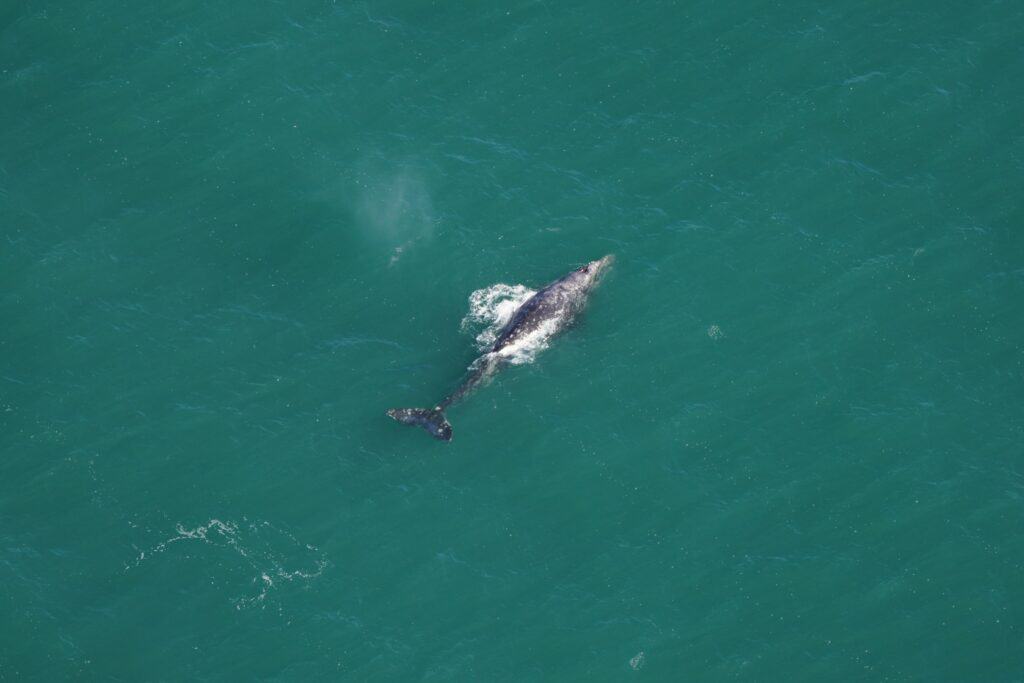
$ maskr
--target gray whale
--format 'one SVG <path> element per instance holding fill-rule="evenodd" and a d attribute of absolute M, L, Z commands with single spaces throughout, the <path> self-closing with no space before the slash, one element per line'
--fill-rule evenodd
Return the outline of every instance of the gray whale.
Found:
<path fill-rule="evenodd" d="M 547 335 L 553 335 L 567 327 L 585 306 L 590 294 L 610 267 L 614 259 L 611 254 L 598 260 L 590 262 L 544 287 L 521 305 L 498 335 L 493 345 L 471 365 L 469 374 L 454 392 L 432 408 L 404 408 L 387 410 L 387 415 L 404 424 L 422 427 L 435 438 L 446 442 L 452 439 L 452 426 L 445 417 L 444 410 L 462 399 L 487 380 L 503 365 L 506 352 L 536 333 L 541 332 Z"/>

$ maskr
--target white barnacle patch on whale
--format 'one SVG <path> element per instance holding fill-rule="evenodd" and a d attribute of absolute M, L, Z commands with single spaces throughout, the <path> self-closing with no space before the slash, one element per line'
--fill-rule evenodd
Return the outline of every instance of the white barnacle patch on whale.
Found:
<path fill-rule="evenodd" d="M 551 318 L 541 322 L 533 329 L 525 333 L 495 352 L 504 361 L 513 365 L 520 365 L 533 362 L 538 354 L 547 348 L 551 339 L 559 329 L 561 323 L 558 319 Z"/>

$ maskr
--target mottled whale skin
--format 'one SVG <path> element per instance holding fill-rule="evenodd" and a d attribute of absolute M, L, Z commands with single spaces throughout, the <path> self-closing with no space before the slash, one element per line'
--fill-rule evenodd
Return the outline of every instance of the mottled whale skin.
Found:
<path fill-rule="evenodd" d="M 452 437 L 452 428 L 444 414 L 445 409 L 464 398 L 494 374 L 504 363 L 505 353 L 531 335 L 540 331 L 547 336 L 553 336 L 569 325 L 585 306 L 590 294 L 613 263 L 615 257 L 608 255 L 598 260 L 590 262 L 544 287 L 521 305 L 498 335 L 493 345 L 472 364 L 468 376 L 453 393 L 432 408 L 405 408 L 388 410 L 387 415 L 404 424 L 420 426 L 437 439 L 448 442 Z"/>

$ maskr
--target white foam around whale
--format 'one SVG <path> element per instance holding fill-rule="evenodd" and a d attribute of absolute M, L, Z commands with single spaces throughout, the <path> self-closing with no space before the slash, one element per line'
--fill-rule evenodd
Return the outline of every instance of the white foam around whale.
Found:
<path fill-rule="evenodd" d="M 461 325 L 463 331 L 475 334 L 476 343 L 481 351 L 485 351 L 493 344 L 501 330 L 509 321 L 520 306 L 537 292 L 522 285 L 511 285 L 499 283 L 488 287 L 474 291 L 469 298 L 469 310 Z M 544 324 L 515 343 L 504 348 L 499 352 L 503 360 L 516 365 L 532 362 L 538 353 L 547 347 L 549 338 L 557 329 L 553 321 L 551 325 Z"/>

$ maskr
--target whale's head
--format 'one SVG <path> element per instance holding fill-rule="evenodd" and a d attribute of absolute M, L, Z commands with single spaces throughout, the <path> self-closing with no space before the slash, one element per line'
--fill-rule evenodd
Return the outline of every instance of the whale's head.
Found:
<path fill-rule="evenodd" d="M 600 259 L 585 264 L 571 273 L 566 278 L 571 286 L 582 293 L 587 293 L 598 285 L 603 277 L 610 269 L 614 261 L 614 255 L 607 255 Z"/>

